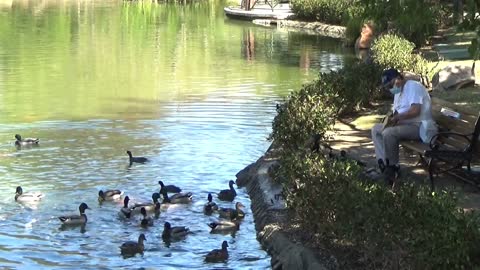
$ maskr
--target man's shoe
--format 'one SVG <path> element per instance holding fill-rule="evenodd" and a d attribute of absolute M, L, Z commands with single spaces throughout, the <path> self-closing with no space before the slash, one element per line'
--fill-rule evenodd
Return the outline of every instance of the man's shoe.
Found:
<path fill-rule="evenodd" d="M 384 161 L 382 159 L 378 159 L 378 165 L 381 172 L 384 173 L 386 167 Z"/>
<path fill-rule="evenodd" d="M 384 173 L 384 179 L 385 185 L 392 186 L 394 186 L 393 185 L 399 177 L 400 173 L 400 166 L 398 165 L 393 165 L 391 166 L 386 166 L 383 175 Z"/>

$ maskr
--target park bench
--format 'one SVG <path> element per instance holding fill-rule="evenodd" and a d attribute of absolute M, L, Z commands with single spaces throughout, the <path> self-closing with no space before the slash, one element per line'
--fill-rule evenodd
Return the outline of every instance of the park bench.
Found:
<path fill-rule="evenodd" d="M 430 143 L 423 143 L 419 141 L 401 141 L 400 144 L 405 150 L 419 154 L 419 162 L 425 166 L 428 171 L 432 192 L 434 189 L 434 177 L 441 173 L 447 173 L 465 182 L 480 188 L 480 178 L 471 172 L 471 164 L 473 159 L 480 156 L 480 144 L 478 143 L 480 131 L 479 113 L 432 96 L 432 110 L 433 118 L 439 126 L 439 133 L 434 137 Z M 448 116 L 441 111 L 446 108 L 452 110 L 461 114 L 459 118 Z"/>

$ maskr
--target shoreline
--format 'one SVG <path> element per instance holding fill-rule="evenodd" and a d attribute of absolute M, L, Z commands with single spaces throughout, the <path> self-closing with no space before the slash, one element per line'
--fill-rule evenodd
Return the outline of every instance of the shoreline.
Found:
<path fill-rule="evenodd" d="M 296 269 L 329 270 L 338 269 L 338 263 L 336 258 L 329 254 L 322 254 L 317 251 L 315 252 L 301 243 L 292 240 L 292 235 L 287 231 L 286 227 L 291 224 L 290 215 L 281 194 L 282 189 L 281 185 L 272 181 L 270 174 L 278 164 L 278 160 L 275 154 L 275 149 L 272 144 L 269 149 L 255 162 L 247 166 L 236 174 L 236 182 L 237 186 L 246 188 L 251 200 L 251 209 L 254 217 L 257 239 L 261 244 L 263 249 L 266 250 L 271 257 L 271 263 L 272 269 Z"/>

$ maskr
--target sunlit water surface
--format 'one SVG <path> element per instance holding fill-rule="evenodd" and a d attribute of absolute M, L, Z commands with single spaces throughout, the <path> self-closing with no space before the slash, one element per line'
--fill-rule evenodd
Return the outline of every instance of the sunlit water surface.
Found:
<path fill-rule="evenodd" d="M 237 172 L 260 157 L 269 146 L 267 139 L 275 113 L 275 105 L 289 93 L 315 77 L 318 72 L 341 68 L 351 58 L 349 50 L 343 49 L 338 40 L 256 26 L 248 22 L 237 22 L 224 17 L 222 2 L 206 2 L 182 5 L 127 2 L 106 0 L 97 1 L 2 1 L 0 11 L 0 183 L 0 266 L 7 268 L 101 268 L 200 269 L 218 267 L 237 269 L 270 269 L 270 258 L 257 241 L 249 198 L 244 188 L 237 188 L 237 200 L 246 205 L 247 215 L 236 235 L 210 234 L 207 223 L 216 220 L 217 216 L 205 216 L 202 211 L 207 195 L 226 188 Z M 139 226 L 139 217 L 126 221 L 116 218 L 122 202 L 98 204 L 97 195 L 100 189 L 121 189 L 135 201 L 149 201 L 152 193 L 159 190 L 158 180 L 177 185 L 195 194 L 193 204 L 171 208 L 161 213 L 153 228 L 143 229 Z M 186 239 L 167 246 L 162 242 L 161 234 L 165 220 L 176 226 L 188 226 L 192 232 Z M 57 216 L 77 213 L 80 202 L 86 202 L 91 209 L 87 210 L 88 222 L 85 227 L 62 228 Z M 145 255 L 124 259 L 120 254 L 119 246 L 125 241 L 137 239 L 141 232 L 147 237 Z M 20 184 L 25 191 L 42 191 L 46 196 L 38 205 L 22 205 L 14 201 L 15 188 Z M 223 240 L 228 240 L 230 257 L 226 263 L 206 264 L 204 258 L 208 251 L 220 247 Z M 40 147 L 16 149 L 13 145 L 15 133 L 40 138 Z M 135 155 L 149 157 L 150 163 L 128 166 L 127 149 Z M 233 207 L 234 203 L 219 202 L 214 194 L 214 198 L 222 207 Z"/>

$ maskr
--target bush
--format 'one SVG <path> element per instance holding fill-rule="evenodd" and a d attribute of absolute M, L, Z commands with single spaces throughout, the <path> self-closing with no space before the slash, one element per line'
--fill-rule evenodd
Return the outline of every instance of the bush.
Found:
<path fill-rule="evenodd" d="M 313 134 L 320 134 L 322 137 L 328 129 L 334 124 L 335 116 L 335 109 L 323 106 L 324 96 L 318 89 L 319 80 L 313 82 L 305 85 L 299 92 L 293 92 L 283 104 L 277 106 L 277 114 L 273 120 L 272 129 L 269 139 L 281 144 L 283 147 L 297 148 L 301 147 Z"/>
<path fill-rule="evenodd" d="M 269 139 L 281 144 L 285 147 L 300 148 L 313 134 L 319 134 L 322 138 L 333 125 L 338 116 L 352 111 L 366 105 L 379 94 L 378 86 L 381 70 L 378 66 L 361 63 L 355 63 L 341 70 L 328 73 L 320 73 L 318 79 L 310 83 L 304 85 L 300 91 L 292 93 L 283 104 L 277 106 L 277 114 L 273 121 L 271 133 Z"/>
<path fill-rule="evenodd" d="M 478 259 L 480 243 L 479 222 L 477 213 L 466 213 L 457 209 L 455 195 L 448 193 L 430 194 L 428 190 L 410 185 L 403 185 L 394 193 L 380 185 L 362 180 L 359 167 L 352 162 L 326 158 L 321 155 L 296 152 L 289 152 L 282 156 L 279 174 L 283 176 L 287 205 L 295 211 L 301 219 L 303 227 L 315 234 L 323 234 L 342 242 L 352 243 L 354 248 L 365 256 L 372 269 L 469 269 L 480 265 Z"/>
<path fill-rule="evenodd" d="M 352 0 L 339 0 L 335 1 L 327 0 L 291 0 L 291 7 L 292 11 L 298 18 L 311 21 L 315 20 L 320 21 L 325 23 L 341 25 L 348 20 L 348 9 L 352 7 Z"/>
<path fill-rule="evenodd" d="M 429 62 L 420 55 L 414 53 L 414 49 L 415 45 L 411 42 L 395 34 L 387 34 L 378 38 L 374 41 L 371 49 L 372 51 L 372 57 L 374 62 L 384 69 L 392 67 L 404 71 L 409 71 L 421 75 L 424 80 L 424 84 L 428 85 L 428 83 L 432 75 L 432 71 L 428 69 Z"/>
<path fill-rule="evenodd" d="M 411 41 L 418 47 L 426 43 L 428 37 L 432 36 L 437 31 L 437 20 L 440 16 L 443 4 L 436 0 L 413 0 L 389 1 L 367 0 L 361 0 L 364 6 L 362 18 L 370 18 L 375 21 L 379 29 L 388 30 L 393 30 L 393 29 Z"/>

